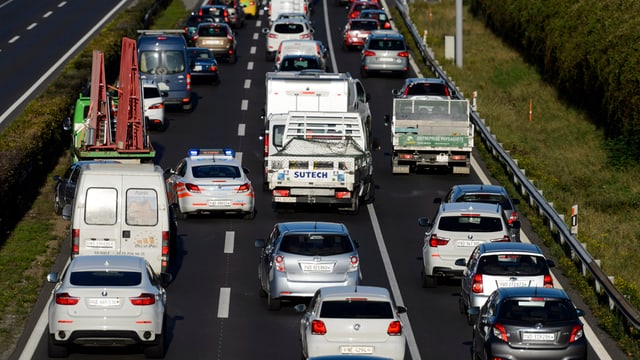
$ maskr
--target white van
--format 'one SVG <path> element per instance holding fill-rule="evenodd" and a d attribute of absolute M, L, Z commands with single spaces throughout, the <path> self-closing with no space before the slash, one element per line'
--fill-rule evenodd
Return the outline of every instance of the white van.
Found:
<path fill-rule="evenodd" d="M 283 40 L 276 52 L 275 61 L 275 69 L 279 68 L 282 58 L 289 55 L 310 55 L 317 56 L 320 61 L 320 69 L 327 70 L 327 51 L 322 42 L 318 40 Z"/>
<path fill-rule="evenodd" d="M 113 254 L 134 255 L 144 257 L 151 265 L 156 273 L 168 272 L 169 256 L 176 244 L 177 223 L 173 211 L 168 204 L 166 187 L 162 168 L 153 164 L 137 164 L 89 163 L 81 167 L 74 202 L 63 209 L 63 218 L 71 220 L 71 255 L 108 255 Z"/>

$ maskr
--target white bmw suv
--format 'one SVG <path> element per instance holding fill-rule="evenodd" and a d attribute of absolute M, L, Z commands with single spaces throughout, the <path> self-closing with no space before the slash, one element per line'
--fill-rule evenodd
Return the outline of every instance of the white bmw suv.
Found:
<path fill-rule="evenodd" d="M 475 203 L 461 202 L 459 203 L 445 203 L 440 205 L 437 213 L 432 221 L 424 217 L 418 219 L 418 224 L 427 228 L 422 249 L 423 257 L 422 287 L 436 287 L 438 277 L 461 278 L 466 267 L 455 264 L 456 259 L 469 257 L 474 248 L 481 243 L 490 242 L 513 242 L 520 227 L 520 222 L 516 221 L 509 224 L 499 204 Z"/>

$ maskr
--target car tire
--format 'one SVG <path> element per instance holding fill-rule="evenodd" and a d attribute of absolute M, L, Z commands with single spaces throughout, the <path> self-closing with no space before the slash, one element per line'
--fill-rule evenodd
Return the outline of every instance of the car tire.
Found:
<path fill-rule="evenodd" d="M 272 294 L 267 294 L 267 301 L 268 309 L 272 311 L 277 311 L 281 309 L 281 299 L 279 298 L 274 298 L 270 295 Z"/>
<path fill-rule="evenodd" d="M 165 321 L 163 321 L 162 334 L 156 334 L 157 338 L 155 344 L 147 346 L 145 346 L 144 351 L 145 358 L 164 358 L 166 353 L 165 345 L 166 329 Z"/>
<path fill-rule="evenodd" d="M 55 341 L 54 335 L 49 333 L 48 341 L 47 345 L 48 357 L 53 358 L 63 358 L 68 357 L 69 353 L 67 345 L 60 344 Z"/>
<path fill-rule="evenodd" d="M 458 300 L 458 304 L 459 312 L 462 314 L 467 314 L 467 312 L 466 307 L 462 298 L 462 296 L 459 296 Z"/>
<path fill-rule="evenodd" d="M 252 220 L 254 219 L 256 214 L 256 210 L 254 209 L 253 209 L 249 212 L 245 213 L 244 218 L 246 220 Z"/>
<path fill-rule="evenodd" d="M 259 297 L 261 298 L 265 298 L 267 297 L 267 293 L 262 287 L 261 281 L 259 276 L 258 278 L 258 289 Z"/>
<path fill-rule="evenodd" d="M 176 215 L 177 219 L 182 220 L 187 220 L 188 218 L 188 214 L 181 211 L 181 210 L 178 204 L 176 207 Z"/>
<path fill-rule="evenodd" d="M 362 67 L 360 69 L 360 73 L 363 78 L 365 78 L 369 77 L 369 72 Z"/>
<path fill-rule="evenodd" d="M 59 196 L 56 194 L 54 200 L 54 211 L 56 215 L 61 215 L 62 213 L 63 206 L 62 205 L 60 202 Z"/>
<path fill-rule="evenodd" d="M 421 274 L 422 282 L 422 287 L 425 288 L 433 288 L 437 286 L 437 278 L 433 276 L 430 276 L 425 274 L 424 269 Z"/>
<path fill-rule="evenodd" d="M 237 56 L 235 52 L 232 54 L 234 55 L 230 55 L 228 59 L 228 63 L 233 64 L 235 64 L 237 60 Z"/>

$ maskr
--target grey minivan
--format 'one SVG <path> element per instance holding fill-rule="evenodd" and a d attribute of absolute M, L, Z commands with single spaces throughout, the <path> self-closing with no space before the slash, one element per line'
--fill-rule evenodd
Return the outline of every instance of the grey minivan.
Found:
<path fill-rule="evenodd" d="M 139 70 L 141 82 L 152 80 L 157 84 L 161 91 L 167 94 L 164 100 L 167 106 L 179 106 L 185 111 L 192 110 L 190 67 L 186 41 L 183 35 L 184 30 L 140 30 L 137 42 Z"/>

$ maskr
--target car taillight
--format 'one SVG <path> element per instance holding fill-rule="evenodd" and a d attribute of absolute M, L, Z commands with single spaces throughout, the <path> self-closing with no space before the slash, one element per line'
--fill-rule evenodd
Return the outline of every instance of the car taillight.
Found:
<path fill-rule="evenodd" d="M 374 56 L 377 54 L 374 52 L 369 50 L 365 50 L 363 55 L 366 56 Z"/>
<path fill-rule="evenodd" d="M 281 271 L 281 272 L 285 271 L 284 257 L 281 255 L 277 255 L 274 262 L 275 264 L 275 270 L 277 271 Z"/>
<path fill-rule="evenodd" d="M 358 256 L 351 256 L 350 259 L 349 272 L 352 272 L 358 270 L 359 264 L 359 260 Z"/>
<path fill-rule="evenodd" d="M 504 326 L 501 324 L 494 324 L 492 330 L 495 337 L 502 340 L 506 342 L 508 342 L 508 340 Z"/>
<path fill-rule="evenodd" d="M 229 35 L 227 35 L 227 39 L 231 41 L 233 40 L 233 36 Z"/>
<path fill-rule="evenodd" d="M 273 190 L 272 194 L 273 196 L 284 197 L 288 197 L 290 193 L 289 190 L 275 189 L 277 190 Z"/>
<path fill-rule="evenodd" d="M 195 32 L 192 36 L 192 40 L 195 41 L 199 38 L 199 35 L 196 33 Z"/>
<path fill-rule="evenodd" d="M 188 183 L 186 184 L 185 185 L 186 189 L 190 192 L 196 193 L 200 193 L 201 191 L 202 190 L 198 187 L 199 186 L 194 184 Z"/>
<path fill-rule="evenodd" d="M 212 65 L 212 66 L 209 67 L 209 71 L 213 72 L 217 71 L 217 67 Z"/>
<path fill-rule="evenodd" d="M 310 34 L 306 33 L 299 36 L 301 37 L 299 38 L 304 39 L 311 39 L 311 38 Z"/>
<path fill-rule="evenodd" d="M 326 327 L 323 321 L 319 320 L 313 320 L 312 323 L 311 327 L 311 331 L 313 335 L 325 335 L 326 333 Z"/>
<path fill-rule="evenodd" d="M 148 108 L 151 109 L 160 109 L 164 108 L 164 104 L 162 103 L 159 103 L 152 105 Z"/>
<path fill-rule="evenodd" d="M 389 325 L 387 330 L 387 334 L 391 336 L 397 336 L 401 335 L 402 331 L 402 327 L 401 322 L 396 320 L 397 321 L 392 321 Z"/>
<path fill-rule="evenodd" d="M 72 246 L 71 244 L 72 249 L 72 253 L 73 255 L 77 255 L 79 252 L 79 239 L 80 229 L 75 228 L 71 230 L 72 236 Z"/>
<path fill-rule="evenodd" d="M 472 280 L 472 284 L 471 288 L 473 293 L 483 293 L 483 275 L 481 274 L 475 274 Z"/>
<path fill-rule="evenodd" d="M 187 91 L 190 91 L 191 89 L 191 75 L 192 74 L 188 73 L 186 75 L 186 83 Z M 187 98 L 187 103 L 190 102 L 191 99 L 189 98 Z M 184 102 L 184 99 L 183 100 Z"/>
<path fill-rule="evenodd" d="M 349 14 L 349 18 L 354 19 L 358 17 L 359 13 L 358 13 L 354 11 L 355 12 L 353 12 Z"/>
<path fill-rule="evenodd" d="M 413 154 L 405 153 L 403 154 L 399 154 L 399 158 L 402 159 L 410 160 L 414 159 L 414 155 Z"/>
<path fill-rule="evenodd" d="M 513 211 L 511 214 L 511 215 L 508 220 L 508 223 L 511 224 L 515 221 L 517 221 L 517 212 Z"/>
<path fill-rule="evenodd" d="M 505 235 L 501 238 L 492 239 L 489 241 L 494 242 L 510 242 L 511 240 L 510 236 L 506 235 Z"/>
<path fill-rule="evenodd" d="M 546 274 L 545 276 L 544 274 L 543 286 L 546 288 L 552 288 L 554 287 L 553 282 L 553 280 L 550 274 Z"/>
<path fill-rule="evenodd" d="M 270 38 L 277 39 L 278 37 L 278 35 L 274 33 L 269 33 L 268 36 Z"/>
<path fill-rule="evenodd" d="M 267 132 L 264 136 L 264 146 L 263 153 L 266 158 L 269 154 L 269 135 Z"/>
<path fill-rule="evenodd" d="M 163 257 L 166 257 L 169 253 L 169 246 L 170 236 L 169 231 L 163 231 L 162 234 L 162 253 Z"/>
<path fill-rule="evenodd" d="M 247 192 L 251 190 L 251 185 L 250 183 L 246 183 L 244 184 L 243 184 L 236 189 L 236 192 L 241 193 Z"/>
<path fill-rule="evenodd" d="M 449 240 L 449 239 L 444 238 L 440 238 L 436 235 L 438 234 L 432 234 L 429 240 L 429 246 L 432 247 L 443 246 L 448 244 Z"/>
<path fill-rule="evenodd" d="M 390 23 L 386 22 L 385 22 L 383 27 L 385 28 L 383 29 L 389 29 L 391 28 Z"/>
<path fill-rule="evenodd" d="M 572 329 L 569 341 L 571 343 L 576 341 L 583 337 L 584 334 L 583 329 L 583 325 L 574 325 Z"/>
<path fill-rule="evenodd" d="M 55 300 L 56 304 L 61 305 L 75 305 L 79 302 L 80 298 L 71 296 L 70 294 L 65 292 L 66 293 L 56 293 L 55 298 Z"/>
<path fill-rule="evenodd" d="M 139 306 L 151 305 L 155 304 L 156 300 L 155 296 L 154 294 L 146 293 L 142 293 L 138 296 L 129 298 L 130 302 L 134 305 Z"/>
<path fill-rule="evenodd" d="M 408 57 L 409 55 L 407 51 L 402 51 L 404 52 L 400 52 L 396 55 L 399 57 Z"/>

